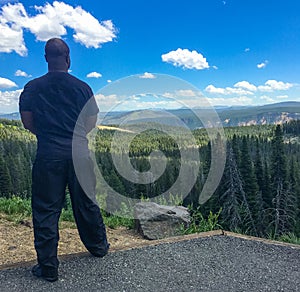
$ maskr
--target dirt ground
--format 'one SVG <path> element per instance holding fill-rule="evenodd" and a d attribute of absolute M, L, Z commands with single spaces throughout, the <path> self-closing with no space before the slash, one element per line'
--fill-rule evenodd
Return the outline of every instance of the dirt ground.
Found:
<path fill-rule="evenodd" d="M 36 260 L 36 255 L 33 243 L 33 228 L 30 220 L 24 220 L 19 223 L 8 221 L 5 216 L 0 214 L 0 265 L 7 265 L 27 261 Z M 85 248 L 80 240 L 77 229 L 73 223 L 63 222 L 60 227 L 60 239 L 58 249 L 59 255 L 71 254 L 81 252 L 86 252 Z M 124 248 L 143 243 L 148 242 L 133 230 L 129 230 L 125 228 L 119 228 L 115 229 L 107 228 L 107 235 L 112 249 L 117 249 Z"/>

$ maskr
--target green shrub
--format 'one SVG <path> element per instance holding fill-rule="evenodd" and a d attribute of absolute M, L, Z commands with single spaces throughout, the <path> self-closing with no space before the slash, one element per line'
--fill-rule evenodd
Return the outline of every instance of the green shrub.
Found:
<path fill-rule="evenodd" d="M 19 197 L 15 196 L 14 196 L 10 198 L 5 198 L 1 197 L 0 200 L 0 212 L 4 213 L 8 215 L 21 215 L 25 217 L 31 216 L 31 200 L 29 199 L 23 199 Z"/>
<path fill-rule="evenodd" d="M 121 226 L 126 227 L 130 229 L 134 229 L 134 223 L 132 207 L 130 207 L 123 202 L 121 204 L 120 211 L 113 214 L 109 214 L 104 211 L 102 211 L 104 221 L 105 225 L 109 227 L 114 229 Z"/>
<path fill-rule="evenodd" d="M 123 227 L 125 227 L 129 229 L 133 229 L 134 227 L 134 219 L 128 218 L 123 217 L 115 215 L 108 215 L 103 212 L 103 219 L 106 226 L 110 228 L 115 229 L 122 226 Z"/>
<path fill-rule="evenodd" d="M 222 210 L 221 208 L 218 212 L 218 213 L 214 214 L 210 211 L 209 215 L 208 215 L 207 219 L 204 218 L 198 207 L 196 210 L 192 211 L 191 220 L 191 221 L 188 227 L 184 227 L 182 224 L 181 230 L 182 234 L 188 234 L 211 231 L 222 228 L 220 224 L 218 223 L 218 219 Z"/>
<path fill-rule="evenodd" d="M 295 244 L 300 244 L 300 238 L 298 237 L 293 233 L 290 233 L 289 231 L 289 233 L 282 235 L 278 238 L 278 240 L 283 242 Z"/>

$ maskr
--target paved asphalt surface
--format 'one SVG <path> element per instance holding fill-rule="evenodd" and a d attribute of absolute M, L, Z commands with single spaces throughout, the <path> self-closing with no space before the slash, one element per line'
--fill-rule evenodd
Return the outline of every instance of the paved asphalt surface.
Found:
<path fill-rule="evenodd" d="M 84 256 L 62 261 L 59 269 L 60 277 L 57 282 L 50 283 L 32 276 L 30 272 L 30 267 L 17 268 L 0 271 L 0 291 L 82 291 L 110 291 L 114 292 L 123 291 L 218 291 L 222 292 L 229 291 L 300 291 L 300 249 L 289 247 L 266 244 L 261 242 L 220 235 L 205 238 L 201 238 L 178 242 L 169 243 L 110 253 L 104 258 L 100 259 L 89 256 Z"/>

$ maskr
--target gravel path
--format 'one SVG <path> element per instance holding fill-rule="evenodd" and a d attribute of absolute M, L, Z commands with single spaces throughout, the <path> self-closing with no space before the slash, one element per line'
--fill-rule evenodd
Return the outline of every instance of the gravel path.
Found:
<path fill-rule="evenodd" d="M 130 291 L 223 291 L 300 291 L 300 249 L 284 246 L 279 246 L 228 236 L 214 236 L 206 238 L 199 238 L 180 242 L 170 243 L 111 253 L 102 259 L 86 256 L 71 259 L 61 262 L 59 271 L 60 275 L 59 281 L 50 283 L 31 276 L 29 267 L 6 270 L 0 271 L 0 291 L 82 291 L 103 291 L 107 292 Z"/>

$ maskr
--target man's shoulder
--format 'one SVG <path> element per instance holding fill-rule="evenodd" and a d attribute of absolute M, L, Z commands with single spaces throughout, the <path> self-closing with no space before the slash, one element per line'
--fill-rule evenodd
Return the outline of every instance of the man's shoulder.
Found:
<path fill-rule="evenodd" d="M 46 77 L 46 75 L 46 74 L 39 77 L 37 77 L 29 81 L 25 84 L 24 89 L 28 89 L 29 91 L 29 89 L 34 90 L 34 88 L 36 88 L 41 84 L 43 83 Z"/>
<path fill-rule="evenodd" d="M 37 77 L 29 81 L 26 85 L 29 84 L 36 84 L 42 82 L 43 82 L 44 79 L 45 81 L 46 75 L 45 73 L 44 75 Z"/>
<path fill-rule="evenodd" d="M 77 84 L 78 84 L 78 86 L 86 87 L 87 89 L 91 89 L 89 85 L 85 82 L 77 77 L 73 75 L 68 73 L 67 75 L 70 80 L 71 81 Z"/>

